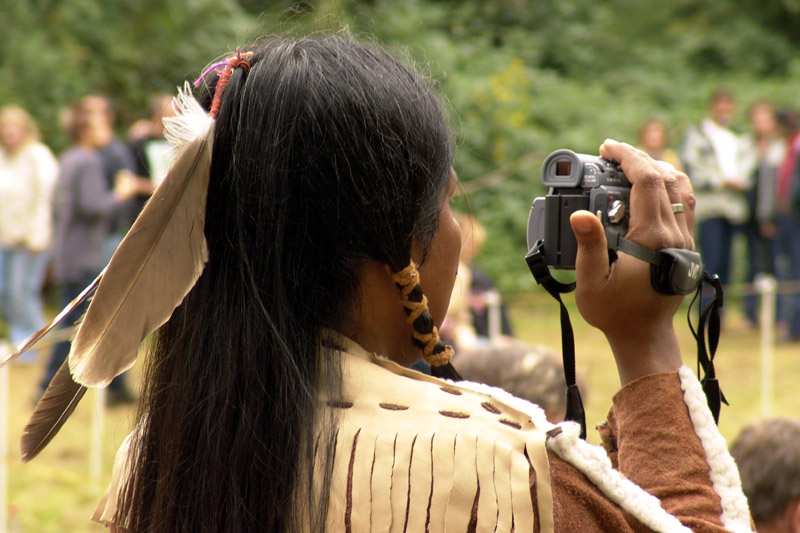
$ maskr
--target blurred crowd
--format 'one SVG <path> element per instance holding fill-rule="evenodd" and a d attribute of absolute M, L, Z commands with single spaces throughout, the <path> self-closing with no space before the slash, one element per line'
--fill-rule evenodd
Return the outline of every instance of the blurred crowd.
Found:
<path fill-rule="evenodd" d="M 730 128 L 736 113 L 736 99 L 733 93 L 720 88 L 711 95 L 706 116 L 687 130 L 675 153 L 668 148 L 667 126 L 660 120 L 648 120 L 640 130 L 640 147 L 655 158 L 669 162 L 687 173 L 692 181 L 697 199 L 696 216 L 696 240 L 707 270 L 718 275 L 723 285 L 730 283 L 734 267 L 733 244 L 738 235 L 746 245 L 745 264 L 739 268 L 748 284 L 753 284 L 761 276 L 770 276 L 782 283 L 776 313 L 780 340 L 800 341 L 800 288 L 796 284 L 800 277 L 800 175 L 798 161 L 800 157 L 800 128 L 797 110 L 789 108 L 777 108 L 769 101 L 755 101 L 749 105 L 747 132 L 739 133 Z M 754 286 L 750 285 L 743 290 L 744 327 L 753 327 L 758 323 L 759 297 Z"/>
<path fill-rule="evenodd" d="M 156 186 L 165 175 L 171 159 L 171 149 L 164 139 L 162 119 L 172 114 L 171 96 L 155 95 L 151 98 L 149 118 L 132 124 L 125 139 L 115 136 L 115 110 L 112 98 L 94 93 L 82 98 L 63 110 L 60 122 L 69 140 L 69 146 L 57 159 L 39 137 L 37 125 L 26 110 L 16 106 L 0 108 L 0 312 L 7 328 L 5 338 L 14 347 L 45 324 L 42 307 L 43 286 L 47 283 L 54 288 L 59 306 L 66 307 L 100 273 Z M 40 385 L 40 395 L 69 353 L 68 330 L 85 312 L 86 302 L 72 311 L 61 324 L 61 340 L 50 350 Z M 122 375 L 109 386 L 109 403 L 126 403 L 134 398 Z M 21 357 L 30 362 L 37 358 L 37 352 L 28 352 Z"/>
<path fill-rule="evenodd" d="M 39 138 L 36 125 L 27 110 L 12 105 L 0 109 L 0 312 L 7 327 L 5 337 L 15 346 L 43 324 L 42 289 L 46 279 L 55 289 L 59 306 L 66 306 L 99 274 L 170 165 L 171 151 L 163 136 L 163 119 L 173 113 L 169 95 L 153 95 L 148 118 L 130 125 L 125 139 L 117 138 L 113 100 L 103 94 L 86 95 L 63 111 L 61 123 L 71 142 L 57 160 Z M 800 281 L 800 130 L 796 111 L 776 108 L 764 100 L 750 104 L 748 132 L 740 134 L 730 128 L 736 112 L 736 98 L 728 90 L 718 90 L 710 97 L 707 116 L 687 130 L 680 142 L 671 145 L 668 125 L 660 119 L 647 119 L 639 129 L 639 147 L 654 157 L 686 171 L 694 184 L 697 200 L 697 243 L 709 271 L 718 274 L 723 284 L 730 283 L 733 239 L 740 234 L 748 247 L 744 272 L 749 283 L 766 274 L 783 281 Z M 464 236 L 458 279 L 442 334 L 462 353 L 492 350 L 505 346 L 521 361 L 530 353 L 543 351 L 522 346 L 514 337 L 508 313 L 491 278 L 473 262 L 486 238 L 486 230 L 473 215 L 457 214 Z M 800 340 L 800 292 L 787 285 L 777 307 L 779 334 L 785 340 Z M 42 391 L 70 351 L 66 339 L 53 348 L 40 385 Z M 750 293 L 742 298 L 746 325 L 757 324 L 758 296 Z M 110 401 L 128 401 L 132 397 L 122 377 L 110 387 Z M 86 310 L 82 305 L 61 323 L 68 329 Z M 22 356 L 31 361 L 36 352 Z"/>

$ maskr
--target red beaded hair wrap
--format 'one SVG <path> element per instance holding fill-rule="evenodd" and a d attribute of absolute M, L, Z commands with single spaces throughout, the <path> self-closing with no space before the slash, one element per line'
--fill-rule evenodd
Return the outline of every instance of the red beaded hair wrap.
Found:
<path fill-rule="evenodd" d="M 253 52 L 242 52 L 238 47 L 236 53 L 237 54 L 225 60 L 214 64 L 207 68 L 195 82 L 193 86 L 198 87 L 203 80 L 212 72 L 219 68 L 224 67 L 223 71 L 220 74 L 217 83 L 215 87 L 214 96 L 210 107 L 209 116 L 215 119 L 218 113 L 224 91 L 233 71 L 237 68 L 242 68 L 246 73 L 250 68 L 251 64 L 249 59 L 253 54 Z"/>

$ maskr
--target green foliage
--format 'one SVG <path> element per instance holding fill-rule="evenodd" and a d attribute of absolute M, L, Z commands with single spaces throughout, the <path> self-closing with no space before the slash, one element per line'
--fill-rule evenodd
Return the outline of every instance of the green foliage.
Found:
<path fill-rule="evenodd" d="M 797 105 L 795 90 L 800 79 L 798 45 L 794 37 L 800 21 L 800 5 L 789 0 L 764 6 L 754 1 L 717 0 L 644 3 L 634 0 L 565 0 L 558 2 L 412 0 L 399 7 L 392 1 L 375 1 L 368 4 L 349 3 L 351 18 L 388 45 L 403 44 L 426 68 L 453 106 L 453 124 L 459 147 L 456 165 L 464 190 L 470 193 L 461 206 L 472 211 L 487 226 L 489 238 L 478 260 L 499 282 L 505 292 L 529 291 L 533 283 L 521 258 L 525 251 L 525 231 L 531 199 L 544 192 L 539 184 L 539 164 L 550 151 L 564 147 L 593 154 L 604 138 L 611 137 L 635 144 L 638 125 L 656 115 L 670 125 L 675 143 L 688 125 L 702 118 L 711 91 L 720 84 L 730 87 L 744 104 L 736 123 L 743 131 L 747 126 L 744 111 L 748 102 L 766 97 L 782 105 Z"/>
<path fill-rule="evenodd" d="M 606 136 L 635 143 L 638 124 L 654 115 L 669 123 L 676 142 L 687 126 L 702 117 L 711 90 L 722 84 L 734 90 L 743 105 L 736 126 L 746 129 L 745 106 L 755 99 L 768 98 L 782 105 L 797 105 L 796 88 L 800 82 L 800 44 L 795 37 L 800 23 L 800 1 L 680 0 L 653 3 L 636 0 L 561 0 L 557 2 L 528 2 L 521 0 L 318 0 L 290 1 L 238 0 L 141 0 L 137 2 L 100 2 L 93 0 L 0 0 L 4 7 L 0 25 L 4 43 L 0 51 L 0 103 L 18 103 L 33 111 L 52 147 L 64 146 L 57 118 L 67 103 L 89 92 L 103 92 L 117 99 L 122 127 L 145 114 L 147 97 L 155 91 L 171 91 L 216 57 L 260 35 L 282 32 L 349 31 L 361 38 L 381 43 L 428 75 L 448 103 L 458 150 L 455 165 L 468 198 L 461 203 L 487 225 L 489 239 L 478 261 L 490 271 L 506 292 L 530 291 L 532 284 L 521 258 L 525 251 L 525 227 L 531 199 L 543 192 L 539 182 L 539 163 L 552 150 L 564 147 L 592 153 Z"/>
<path fill-rule="evenodd" d="M 92 91 L 111 95 L 118 103 L 121 124 L 147 115 L 146 101 L 153 92 L 172 91 L 188 77 L 194 76 L 203 65 L 233 47 L 246 31 L 248 22 L 234 0 L 174 0 L 166 3 L 156 0 L 140 0 L 136 2 L 100 2 L 93 0 L 48 1 L 44 0 L 3 0 L 11 3 L 0 23 L 6 45 L 0 52 L 0 76 L 5 82 L 0 87 L 0 102 L 14 102 L 30 110 L 38 121 L 48 142 L 57 148 L 63 145 L 58 119 L 60 111 L 71 102 Z"/>

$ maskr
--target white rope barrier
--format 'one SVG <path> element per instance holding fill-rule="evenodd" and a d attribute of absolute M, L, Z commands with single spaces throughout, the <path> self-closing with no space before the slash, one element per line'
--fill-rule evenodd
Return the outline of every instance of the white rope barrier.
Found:
<path fill-rule="evenodd" d="M 484 293 L 485 303 L 487 307 L 488 317 L 488 335 L 490 342 L 494 343 L 500 340 L 502 333 L 501 302 L 501 296 L 497 291 L 491 290 Z"/>

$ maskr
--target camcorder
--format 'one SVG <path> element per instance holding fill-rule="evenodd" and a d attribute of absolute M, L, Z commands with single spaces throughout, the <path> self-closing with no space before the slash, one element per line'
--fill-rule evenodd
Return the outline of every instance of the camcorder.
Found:
<path fill-rule="evenodd" d="M 537 241 L 543 241 L 545 261 L 549 267 L 559 269 L 574 269 L 577 251 L 577 241 L 569 223 L 571 214 L 579 210 L 587 210 L 596 214 L 605 227 L 607 234 L 625 236 L 628 230 L 630 193 L 631 185 L 618 164 L 600 157 L 577 153 L 563 148 L 552 153 L 543 161 L 541 177 L 542 184 L 550 188 L 547 196 L 536 198 L 533 202 L 527 225 L 527 240 L 529 250 Z"/>
<path fill-rule="evenodd" d="M 651 282 L 654 289 L 663 294 L 689 294 L 697 288 L 703 276 L 703 266 L 699 253 L 684 249 L 668 248 L 655 251 L 625 239 L 629 226 L 631 185 L 618 163 L 601 157 L 577 153 L 564 149 L 552 153 L 543 162 L 541 176 L 542 184 L 550 188 L 546 196 L 534 199 L 528 219 L 527 236 L 529 255 L 534 249 L 538 250 L 548 268 L 563 269 L 574 269 L 577 253 L 577 242 L 569 222 L 571 214 L 579 210 L 587 210 L 596 214 L 604 226 L 611 258 L 619 250 L 651 264 Z"/>
<path fill-rule="evenodd" d="M 570 215 L 579 210 L 587 210 L 595 214 L 604 226 L 609 250 L 609 261 L 614 261 L 619 251 L 649 263 L 651 284 L 657 292 L 667 295 L 684 295 L 696 291 L 695 299 L 699 298 L 701 281 L 706 281 L 715 289 L 711 300 L 704 308 L 701 301 L 700 319 L 697 329 L 691 328 L 698 345 L 698 365 L 706 372 L 702 382 L 714 420 L 718 421 L 721 403 L 726 403 L 715 375 L 713 360 L 719 338 L 719 310 L 723 302 L 722 287 L 718 277 L 705 273 L 700 255 L 692 250 L 677 248 L 653 250 L 625 238 L 629 230 L 631 184 L 617 162 L 597 156 L 576 153 L 564 148 L 551 153 L 542 164 L 541 183 L 549 188 L 546 196 L 534 198 L 528 218 L 526 262 L 537 283 L 541 284 L 561 306 L 562 350 L 565 379 L 567 384 L 566 419 L 580 423 L 582 439 L 586 434 L 585 414 L 576 381 L 575 368 L 574 337 L 568 312 L 560 296 L 575 289 L 576 283 L 563 284 L 551 276 L 550 269 L 575 269 L 578 245 L 569 222 Z M 673 212 L 682 212 L 684 204 L 672 204 Z M 706 327 L 709 335 L 707 352 L 705 338 Z"/>

